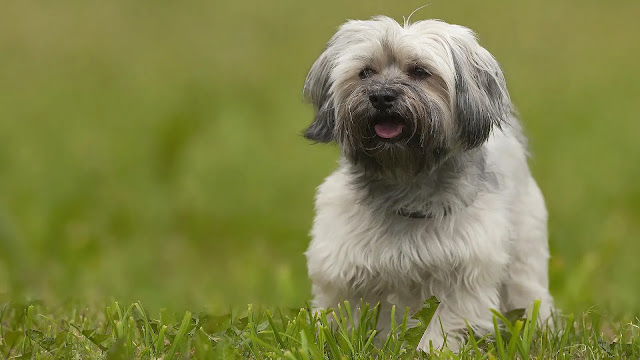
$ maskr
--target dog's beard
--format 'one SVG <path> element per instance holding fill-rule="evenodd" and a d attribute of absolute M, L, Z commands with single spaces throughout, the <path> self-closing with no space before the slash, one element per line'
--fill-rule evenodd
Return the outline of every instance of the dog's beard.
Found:
<path fill-rule="evenodd" d="M 445 157 L 447 150 L 444 123 L 447 119 L 447 114 L 442 105 L 442 100 L 431 97 L 420 89 L 414 88 L 410 85 L 403 84 L 395 87 L 400 95 L 398 100 L 390 111 L 378 111 L 371 106 L 366 90 L 362 88 L 354 90 L 337 108 L 337 127 L 338 141 L 345 156 L 350 162 L 372 175 L 400 179 L 411 178 L 422 172 L 431 170 Z M 391 138 L 381 137 L 375 126 L 402 128 L 400 134 Z"/>

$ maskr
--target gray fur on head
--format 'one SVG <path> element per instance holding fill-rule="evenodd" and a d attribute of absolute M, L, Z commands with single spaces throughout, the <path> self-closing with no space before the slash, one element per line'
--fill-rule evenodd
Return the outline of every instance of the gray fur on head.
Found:
<path fill-rule="evenodd" d="M 305 97 L 311 101 L 314 107 L 315 113 L 315 118 L 311 125 L 305 130 L 304 135 L 307 139 L 325 143 L 333 140 L 333 134 L 335 123 L 335 111 L 333 101 L 329 95 L 330 84 L 329 81 L 329 75 L 332 64 L 329 58 L 329 52 L 325 51 L 315 62 L 307 76 L 303 92 Z"/>
<path fill-rule="evenodd" d="M 475 39 L 453 38 L 452 57 L 455 69 L 455 93 L 456 99 L 455 116 L 458 126 L 458 134 L 462 143 L 467 149 L 477 147 L 487 140 L 494 126 L 500 128 L 503 122 L 510 117 L 513 111 L 503 74 L 499 65 L 493 56 L 485 49 L 478 45 Z"/>
<path fill-rule="evenodd" d="M 494 126 L 500 127 L 511 116 L 512 108 L 501 69 L 492 55 L 478 44 L 472 31 L 464 27 L 433 20 L 421 21 L 403 26 L 388 17 L 378 17 L 368 21 L 350 21 L 341 26 L 312 67 L 305 81 L 304 95 L 315 107 L 315 119 L 305 131 L 305 137 L 316 142 L 337 142 L 347 160 L 369 172 L 396 177 L 409 177 L 424 171 L 431 171 L 445 159 L 462 151 L 477 147 L 486 141 Z M 374 125 L 385 117 L 404 123 L 402 135 L 393 141 L 376 136 Z M 398 96 L 393 108 L 385 112 L 376 111 L 369 98 L 375 91 L 389 91 Z M 417 66 L 425 71 L 427 76 L 415 77 L 412 72 Z"/>

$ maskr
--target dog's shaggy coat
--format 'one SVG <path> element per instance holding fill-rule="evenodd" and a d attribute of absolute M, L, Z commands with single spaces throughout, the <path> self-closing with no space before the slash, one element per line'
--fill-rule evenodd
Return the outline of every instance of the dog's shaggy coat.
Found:
<path fill-rule="evenodd" d="M 459 346 L 466 320 L 478 334 L 493 329 L 491 309 L 506 310 L 529 307 L 536 298 L 542 300 L 541 318 L 546 319 L 551 313 L 552 298 L 548 290 L 547 215 L 542 195 L 528 168 L 526 142 L 512 106 L 501 69 L 491 54 L 478 44 L 472 31 L 464 27 L 433 20 L 401 25 L 386 16 L 366 21 L 348 21 L 335 34 L 308 74 L 304 93 L 316 109 L 316 116 L 304 135 L 315 142 L 336 142 L 343 152 L 338 169 L 318 188 L 311 244 L 306 252 L 309 275 L 313 283 L 314 305 L 319 308 L 335 307 L 341 301 L 381 303 L 383 314 L 379 326 L 388 325 L 390 305 L 415 311 L 433 294 L 441 301 L 436 317 L 423 336 L 420 347 L 427 350 L 431 341 L 436 348 L 443 345 L 446 336 L 450 349 Z"/>

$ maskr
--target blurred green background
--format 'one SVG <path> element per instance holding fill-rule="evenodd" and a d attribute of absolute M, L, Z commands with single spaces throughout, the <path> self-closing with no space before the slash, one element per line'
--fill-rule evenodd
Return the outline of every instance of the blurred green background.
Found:
<path fill-rule="evenodd" d="M 150 306 L 205 308 L 217 311 L 250 302 L 298 307 L 311 297 L 304 259 L 313 212 L 313 189 L 335 168 L 338 151 L 334 146 L 310 146 L 299 134 L 312 117 L 312 108 L 302 102 L 301 89 L 307 71 L 337 27 L 347 19 L 386 14 L 400 20 L 425 2 L 343 1 L 83 1 L 4 1 L 0 6 L 0 294 L 6 297 L 25 295 L 57 304 L 70 298 L 98 301 L 105 299 L 139 300 Z M 593 305 L 619 313 L 640 313 L 640 154 L 638 106 L 640 102 L 640 1 L 499 1 L 467 2 L 439 0 L 418 12 L 412 19 L 437 18 L 471 27 L 503 66 L 511 93 L 531 139 L 532 169 L 546 197 L 550 215 L 551 285 L 559 307 L 567 311 L 581 311 Z"/>

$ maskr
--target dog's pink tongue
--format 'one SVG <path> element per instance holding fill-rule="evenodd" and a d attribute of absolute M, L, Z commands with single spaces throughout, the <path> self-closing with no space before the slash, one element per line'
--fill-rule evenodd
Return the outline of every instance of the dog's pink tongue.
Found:
<path fill-rule="evenodd" d="M 378 136 L 382 138 L 389 139 L 394 138 L 400 135 L 402 131 L 404 126 L 402 123 L 394 121 L 384 121 L 377 123 L 374 127 L 375 131 Z"/>

